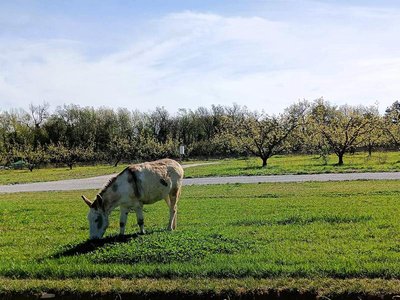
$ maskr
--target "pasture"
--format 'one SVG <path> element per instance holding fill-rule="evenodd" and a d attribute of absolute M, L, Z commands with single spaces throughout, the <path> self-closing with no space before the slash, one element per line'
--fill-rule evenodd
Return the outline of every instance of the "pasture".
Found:
<path fill-rule="evenodd" d="M 178 231 L 166 232 L 168 210 L 165 203 L 161 202 L 145 207 L 145 222 L 148 234 L 141 236 L 136 235 L 137 228 L 134 215 L 129 216 L 126 238 L 116 238 L 119 228 L 118 211 L 113 213 L 104 239 L 97 242 L 88 242 L 87 208 L 79 195 L 94 196 L 97 191 L 0 194 L 0 294 L 53 290 L 87 293 L 128 292 L 134 290 L 138 293 L 167 293 L 176 290 L 191 293 L 218 293 L 226 289 L 240 293 L 259 291 L 263 289 L 299 291 L 316 295 L 333 296 L 339 292 L 346 295 L 354 293 L 379 296 L 400 293 L 400 192 L 397 181 L 356 181 L 352 182 L 260 184 L 248 185 L 243 184 L 184 187 L 178 210 Z M 95 284 L 103 280 L 101 289 Z M 128 283 L 136 282 L 134 288 Z"/>
<path fill-rule="evenodd" d="M 351 172 L 367 172 L 396 171 L 400 171 L 400 156 L 399 152 L 374 152 L 372 156 L 368 157 L 367 153 L 360 152 L 352 155 L 345 155 L 344 160 L 345 164 L 342 166 L 336 166 L 337 158 L 335 155 L 330 155 L 325 162 L 321 157 L 314 155 L 278 155 L 274 156 L 268 160 L 268 168 L 261 168 L 261 159 L 254 157 L 235 159 L 229 159 L 204 161 L 194 160 L 184 161 L 183 163 L 187 165 L 205 162 L 216 162 L 216 164 L 192 167 L 185 170 L 185 178 L 217 176 L 256 175 L 304 174 L 330 173 Z M 0 170 L 0 185 L 70 179 L 85 178 L 103 175 L 107 175 L 121 172 L 127 165 L 122 163 L 116 167 L 109 165 L 76 166 L 71 170 L 66 167 L 53 167 L 36 169 L 31 172 L 27 169 L 21 170 Z"/>
<path fill-rule="evenodd" d="M 344 165 L 337 167 L 337 156 L 333 154 L 328 156 L 326 161 L 318 155 L 278 155 L 274 156 L 268 160 L 268 165 L 265 169 L 261 167 L 261 159 L 253 157 L 238 159 L 226 159 L 222 160 L 217 164 L 200 166 L 193 168 L 188 168 L 185 172 L 186 177 L 232 176 L 247 175 L 270 175 L 293 174 L 309 174 L 332 173 L 359 172 L 386 172 L 393 171 L 395 172 L 400 170 L 400 152 L 374 152 L 370 158 L 366 152 L 360 152 L 353 154 L 348 154 L 344 156 Z"/>

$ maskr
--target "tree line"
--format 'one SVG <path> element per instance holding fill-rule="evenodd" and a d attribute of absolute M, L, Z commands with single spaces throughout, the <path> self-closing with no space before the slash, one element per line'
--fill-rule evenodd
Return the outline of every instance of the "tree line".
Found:
<path fill-rule="evenodd" d="M 272 115 L 262 111 L 252 111 L 245 107 L 234 104 L 230 106 L 213 105 L 209 108 L 201 107 L 194 110 L 181 108 L 174 116 L 162 107 L 158 107 L 149 112 L 131 111 L 125 108 L 112 109 L 108 108 L 81 107 L 73 104 L 58 107 L 51 113 L 49 103 L 31 104 L 28 109 L 14 109 L 7 111 L 0 111 L 0 165 L 8 166 L 18 161 L 23 161 L 31 171 L 36 168 L 46 164 L 73 166 L 78 163 L 88 163 L 107 162 L 116 165 L 122 161 L 135 161 L 152 160 L 165 157 L 179 158 L 179 145 L 185 145 L 187 156 L 208 158 L 217 157 L 235 157 L 251 155 L 260 157 L 263 168 L 267 166 L 269 158 L 279 153 L 313 153 L 325 158 L 331 153 L 337 154 L 337 164 L 342 166 L 344 154 L 362 149 L 367 150 L 370 156 L 374 149 L 398 149 L 400 141 L 400 103 L 396 100 L 381 116 L 377 106 L 337 106 L 321 98 L 313 101 L 300 101 L 291 105 L 281 113 Z"/>

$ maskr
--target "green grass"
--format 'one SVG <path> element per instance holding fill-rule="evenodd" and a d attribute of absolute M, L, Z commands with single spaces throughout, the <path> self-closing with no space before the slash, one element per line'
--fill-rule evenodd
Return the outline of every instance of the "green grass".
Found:
<path fill-rule="evenodd" d="M 272 157 L 268 162 L 268 168 L 261 168 L 261 160 L 258 158 L 214 160 L 208 161 L 217 163 L 188 168 L 185 171 L 185 178 L 216 176 L 255 175 L 300 174 L 330 173 L 353 172 L 400 171 L 400 152 L 376 152 L 369 158 L 366 153 L 359 153 L 352 155 L 348 155 L 344 157 L 345 166 L 336 166 L 337 158 L 333 155 L 330 156 L 326 165 L 322 159 L 317 156 L 309 155 L 277 155 Z M 125 168 L 126 164 L 121 164 L 117 167 L 106 165 L 84 166 L 76 166 L 71 170 L 68 168 L 51 168 L 37 169 L 32 172 L 28 170 L 0 170 L 0 184 L 10 184 L 49 181 L 68 179 L 84 178 L 117 173 L 121 171 Z M 199 163 L 207 163 L 207 161 L 194 161 L 183 162 L 186 164 Z"/>
<path fill-rule="evenodd" d="M 268 165 L 265 169 L 261 167 L 262 162 L 260 158 L 253 157 L 245 159 L 225 159 L 216 164 L 195 167 L 185 170 L 185 175 L 187 178 L 196 177 L 221 176 L 256 175 L 301 174 L 333 173 L 356 172 L 373 172 L 400 171 L 400 152 L 376 152 L 370 157 L 365 153 L 357 153 L 353 155 L 348 154 L 344 158 L 344 166 L 337 166 L 337 157 L 334 155 L 330 155 L 326 164 L 320 156 L 310 155 L 278 155 L 274 156 L 268 160 Z"/>
<path fill-rule="evenodd" d="M 60 297 L 64 296 L 68 299 L 91 299 L 95 295 L 96 300 L 103 298 L 110 299 L 132 299 L 136 296 L 140 299 L 236 299 L 257 299 L 258 295 L 262 299 L 398 299 L 394 297 L 400 293 L 400 280 L 370 279 L 341 279 L 319 278 L 312 279 L 302 278 L 275 278 L 261 279 L 248 277 L 237 279 L 193 278 L 159 279 L 128 279 L 112 278 L 55 280 L 27 279 L 22 282 L 16 279 L 0 278 L 0 296 L 8 296 L 10 300 L 13 296 L 21 295 L 26 297 L 16 299 L 38 298 L 44 294 L 54 294 Z"/>
<path fill-rule="evenodd" d="M 24 183 L 37 182 L 50 181 L 91 177 L 103 175 L 107 175 L 120 172 L 127 166 L 122 164 L 117 167 L 114 167 L 110 165 L 79 166 L 75 166 L 72 170 L 66 167 L 54 168 L 50 168 L 34 169 L 32 172 L 27 169 L 19 170 L 0 170 L 0 184 L 11 184 Z"/>
<path fill-rule="evenodd" d="M 241 184 L 185 187 L 179 206 L 178 231 L 168 232 L 164 230 L 169 215 L 165 203 L 161 202 L 145 207 L 145 223 L 149 234 L 142 236 L 135 235 L 134 216 L 129 216 L 127 237 L 120 239 L 114 236 L 118 231 L 118 211 L 113 212 L 105 239 L 95 242 L 88 242 L 87 206 L 79 198 L 81 191 L 5 194 L 0 194 L 0 284 L 12 280 L 34 282 L 38 280 L 50 280 L 61 289 L 63 280 L 90 282 L 98 278 L 114 278 L 120 280 L 184 280 L 188 278 L 202 282 L 209 279 L 232 280 L 233 286 L 236 279 L 250 280 L 262 279 L 289 284 L 292 279 L 313 281 L 317 280 L 359 280 L 363 282 L 386 279 L 388 286 L 400 278 L 400 194 L 397 181 L 356 181 L 352 182 L 260 184 L 249 185 Z M 84 191 L 89 197 L 96 191 Z M 248 288 L 258 288 L 256 282 Z"/>
<path fill-rule="evenodd" d="M 75 166 L 71 169 L 64 167 L 54 168 L 56 167 L 35 169 L 32 172 L 27 169 L 19 170 L 0 170 L 0 185 L 24 183 L 40 182 L 73 179 L 86 178 L 104 175 L 108 175 L 121 172 L 128 164 L 120 164 L 116 167 L 109 165 L 100 165 L 82 166 Z M 184 164 L 203 163 L 209 163 L 206 161 L 192 161 L 188 162 L 184 162 Z"/>

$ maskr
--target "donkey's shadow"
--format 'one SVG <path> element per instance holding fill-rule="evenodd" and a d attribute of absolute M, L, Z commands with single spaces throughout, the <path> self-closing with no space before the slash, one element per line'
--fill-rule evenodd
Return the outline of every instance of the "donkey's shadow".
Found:
<path fill-rule="evenodd" d="M 126 243 L 143 235 L 137 233 L 131 234 L 120 236 L 112 236 L 104 238 L 92 240 L 88 240 L 71 247 L 67 247 L 67 248 L 60 251 L 51 256 L 53 258 L 69 257 L 72 256 L 81 255 L 96 251 L 98 249 L 108 245 L 114 245 Z M 157 229 L 153 231 L 148 231 L 145 235 L 153 234 L 159 231 Z"/>
<path fill-rule="evenodd" d="M 107 245 L 113 245 L 117 244 L 126 243 L 133 239 L 138 238 L 140 234 L 129 234 L 131 235 L 116 236 L 112 236 L 100 239 L 88 240 L 71 247 L 68 247 L 53 255 L 52 254 L 52 258 L 57 258 L 73 256 L 86 254 L 94 251 Z"/>
<path fill-rule="evenodd" d="M 167 231 L 167 229 L 156 228 L 147 230 L 146 231 L 145 235 L 137 233 L 122 235 L 114 235 L 107 237 L 99 239 L 91 240 L 87 240 L 83 242 L 76 245 L 70 245 L 65 247 L 51 256 L 51 258 L 58 258 L 72 256 L 81 255 L 96 251 L 98 249 L 108 245 L 115 245 L 127 243 L 139 237 L 146 236 L 163 232 Z"/>

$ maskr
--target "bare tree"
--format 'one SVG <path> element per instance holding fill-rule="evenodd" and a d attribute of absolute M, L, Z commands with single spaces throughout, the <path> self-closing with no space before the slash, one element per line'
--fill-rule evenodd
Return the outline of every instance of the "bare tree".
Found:
<path fill-rule="evenodd" d="M 338 156 L 338 161 L 337 165 L 343 165 L 343 157 L 345 153 L 361 144 L 363 142 L 370 127 L 368 126 L 372 120 L 369 108 L 361 106 L 357 107 L 353 107 L 346 105 L 340 107 L 334 106 L 325 101 L 321 98 L 314 102 L 311 112 L 313 122 L 315 122 L 314 127 L 318 132 L 326 141 L 329 145 L 334 153 Z"/>
<path fill-rule="evenodd" d="M 283 151 L 286 147 L 285 143 L 288 137 L 299 124 L 307 107 L 307 102 L 300 102 L 287 108 L 283 114 L 270 116 L 263 113 L 245 111 L 241 114 L 237 113 L 237 108 L 235 111 L 235 117 L 232 129 L 235 131 L 231 132 L 239 139 L 242 147 L 252 154 L 262 159 L 262 167 L 266 167 L 268 159 L 274 155 Z"/>
<path fill-rule="evenodd" d="M 41 103 L 43 104 L 35 105 L 32 102 L 29 106 L 29 112 L 32 118 L 33 123 L 35 128 L 40 128 L 40 127 L 45 120 L 49 117 L 49 112 L 48 112 L 50 105 L 46 102 Z"/>

